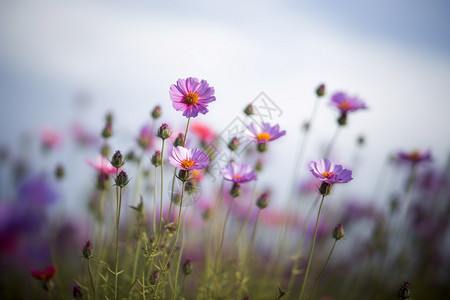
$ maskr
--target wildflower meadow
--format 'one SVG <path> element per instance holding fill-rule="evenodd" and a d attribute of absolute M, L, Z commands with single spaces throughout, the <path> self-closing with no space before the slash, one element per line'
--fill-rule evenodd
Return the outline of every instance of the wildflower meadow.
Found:
<path fill-rule="evenodd" d="M 110 143 L 117 130 L 115 119 L 121 117 L 105 110 L 103 125 L 93 133 L 75 125 L 71 136 L 61 136 L 56 129 L 47 128 L 33 139 L 40 143 L 36 162 L 26 163 L 8 151 L 8 145 L 3 145 L 1 152 L 2 176 L 7 176 L 12 191 L 1 194 L 0 213 L 0 299 L 323 299 L 449 299 L 449 262 L 450 165 L 435 165 L 432 149 L 406 149 L 389 153 L 382 167 L 364 180 L 372 182 L 378 202 L 359 200 L 354 188 L 344 193 L 358 176 L 356 160 L 343 160 L 334 152 L 341 144 L 338 133 L 358 124 L 349 121 L 356 114 L 370 114 L 371 103 L 343 92 L 329 92 L 323 83 L 312 89 L 309 98 L 316 104 L 303 128 L 297 148 L 284 151 L 292 162 L 293 176 L 278 173 L 268 162 L 277 160 L 270 148 L 291 136 L 278 124 L 254 118 L 259 112 L 256 104 L 248 103 L 241 106 L 242 126 L 225 137 L 200 120 L 207 114 L 214 114 L 215 102 L 224 101 L 214 91 L 224 88 L 206 80 L 190 77 L 177 79 L 167 89 L 167 101 L 178 114 L 178 121 L 166 119 L 159 102 L 152 103 L 153 109 L 141 112 L 148 120 L 139 132 L 125 137 L 129 144 Z M 88 174 L 74 174 L 80 178 L 90 178 L 80 190 L 69 189 L 76 195 L 77 206 L 68 210 L 61 210 L 66 178 L 74 167 L 69 159 L 54 165 L 46 163 L 58 150 L 65 139 L 71 139 L 76 152 L 86 148 L 95 149 L 98 157 L 85 157 L 85 164 L 90 168 Z M 331 140 L 311 159 L 306 157 L 305 150 L 317 142 L 311 129 L 322 126 L 315 113 L 319 108 L 333 110 L 336 117 L 336 129 L 330 127 Z M 260 184 L 258 178 L 265 174 L 275 181 L 280 177 L 292 188 L 283 194 L 277 192 L 277 187 Z M 357 136 L 355 151 L 363 151 L 365 139 Z M 389 175 L 399 179 L 387 182 L 382 179 Z M 183 128 L 168 126 L 177 122 L 184 124 Z"/>

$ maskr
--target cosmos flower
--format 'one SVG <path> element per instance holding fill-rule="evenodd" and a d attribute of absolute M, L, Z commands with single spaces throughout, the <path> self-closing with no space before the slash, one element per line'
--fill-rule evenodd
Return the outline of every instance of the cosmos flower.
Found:
<path fill-rule="evenodd" d="M 112 165 L 109 160 L 101 155 L 98 155 L 97 160 L 97 162 L 95 163 L 88 159 L 86 161 L 88 165 L 89 165 L 101 173 L 108 174 L 116 174 L 117 169 L 113 166 Z M 122 169 L 119 169 L 119 173 L 120 171 Z"/>
<path fill-rule="evenodd" d="M 404 162 L 410 162 L 414 164 L 421 162 L 430 161 L 432 160 L 430 151 L 412 151 L 408 153 L 406 152 L 399 152 L 397 155 L 398 160 Z"/>
<path fill-rule="evenodd" d="M 43 270 L 30 270 L 30 274 L 33 275 L 31 276 L 37 279 L 42 280 L 45 282 L 47 282 L 55 276 L 57 269 L 55 266 L 51 265 L 49 265 Z"/>
<path fill-rule="evenodd" d="M 169 93 L 174 109 L 178 111 L 183 111 L 183 116 L 188 118 L 193 117 L 193 118 L 197 117 L 198 113 L 206 114 L 208 111 L 207 107 L 209 103 L 216 100 L 214 93 L 215 93 L 214 88 L 209 86 L 206 80 L 202 80 L 199 82 L 197 78 L 190 77 L 186 79 L 178 79 L 177 84 L 171 85 Z"/>
<path fill-rule="evenodd" d="M 174 166 L 180 169 L 187 170 L 194 170 L 194 169 L 198 170 L 203 169 L 209 165 L 209 157 L 206 153 L 201 150 L 197 148 L 190 149 L 180 146 L 178 146 L 173 148 L 171 156 L 169 158 L 170 163 Z"/>
<path fill-rule="evenodd" d="M 52 129 L 48 128 L 44 128 L 41 133 L 41 142 L 45 150 L 52 150 L 58 148 L 62 143 L 62 139 L 59 133 Z"/>
<path fill-rule="evenodd" d="M 342 114 L 346 114 L 347 112 L 356 111 L 360 109 L 367 109 L 365 103 L 360 100 L 356 97 L 349 97 L 346 93 L 340 92 L 334 94 L 331 98 L 331 105 L 337 108 Z"/>
<path fill-rule="evenodd" d="M 203 142 L 207 143 L 211 142 L 216 139 L 216 133 L 212 130 L 210 126 L 209 126 L 205 123 L 200 122 L 196 122 L 192 124 L 191 128 L 192 132 L 196 134 Z"/>
<path fill-rule="evenodd" d="M 225 180 L 231 181 L 235 183 L 244 183 L 249 181 L 256 180 L 257 178 L 255 171 L 247 164 L 240 164 L 232 162 L 225 167 L 221 170 L 221 172 Z"/>
<path fill-rule="evenodd" d="M 254 123 L 251 123 L 247 128 L 245 132 L 244 133 L 247 137 L 258 144 L 262 144 L 271 141 L 275 140 L 282 136 L 286 134 L 286 131 L 284 130 L 280 132 L 278 124 L 272 127 L 271 127 L 269 123 L 262 123 L 262 127 L 261 129 L 257 129 Z"/>
<path fill-rule="evenodd" d="M 144 150 L 149 150 L 147 149 L 151 148 L 153 140 L 153 134 L 150 125 L 146 124 L 148 125 L 145 125 L 141 128 L 139 136 L 137 140 L 138 145 Z"/>
<path fill-rule="evenodd" d="M 323 182 L 330 184 L 339 183 L 344 183 L 348 182 L 352 180 L 352 171 L 344 168 L 340 165 L 335 164 L 331 162 L 327 159 L 320 159 L 316 162 L 312 160 L 309 165 L 311 173 L 317 178 Z"/>

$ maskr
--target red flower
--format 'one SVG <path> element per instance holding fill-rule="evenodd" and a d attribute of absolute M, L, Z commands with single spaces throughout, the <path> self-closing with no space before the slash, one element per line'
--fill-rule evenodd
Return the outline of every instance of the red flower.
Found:
<path fill-rule="evenodd" d="M 43 270 L 30 270 L 31 275 L 35 278 L 47 282 L 55 276 L 57 269 L 55 266 L 51 265 L 49 265 Z"/>

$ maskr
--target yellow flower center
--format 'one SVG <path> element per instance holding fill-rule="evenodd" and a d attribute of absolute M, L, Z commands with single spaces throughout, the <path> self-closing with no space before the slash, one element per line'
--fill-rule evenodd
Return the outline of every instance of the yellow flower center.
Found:
<path fill-rule="evenodd" d="M 329 179 L 335 174 L 332 172 L 324 172 L 323 171 L 322 176 L 328 179 Z"/>
<path fill-rule="evenodd" d="M 258 141 L 263 141 L 261 140 L 269 141 L 270 137 L 270 136 L 267 132 L 263 132 L 258 134 L 257 135 L 256 137 Z"/>
<path fill-rule="evenodd" d="M 416 151 L 412 151 L 414 152 L 409 153 L 409 155 L 408 155 L 411 160 L 416 161 L 414 160 L 419 160 L 421 156 L 420 152 Z"/>
<path fill-rule="evenodd" d="M 185 97 L 184 99 L 187 103 L 192 105 L 197 103 L 199 98 L 199 95 L 195 92 L 189 92 Z"/>
<path fill-rule="evenodd" d="M 349 102 L 345 101 L 344 101 L 340 103 L 339 102 L 338 108 L 339 106 L 339 109 L 343 110 L 347 110 L 351 108 L 351 104 Z"/>
<path fill-rule="evenodd" d="M 241 178 L 243 176 L 239 175 L 234 175 L 234 178 L 237 179 Z"/>
<path fill-rule="evenodd" d="M 190 159 L 186 159 L 181 162 L 181 166 L 185 169 L 188 169 L 194 165 L 194 161 Z"/>

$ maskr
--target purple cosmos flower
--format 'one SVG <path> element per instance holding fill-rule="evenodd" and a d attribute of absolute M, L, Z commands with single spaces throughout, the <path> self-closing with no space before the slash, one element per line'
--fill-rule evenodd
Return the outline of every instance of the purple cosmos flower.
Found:
<path fill-rule="evenodd" d="M 351 177 L 352 171 L 344 168 L 340 165 L 335 164 L 331 162 L 327 159 L 320 159 L 316 162 L 312 160 L 309 165 L 310 166 L 310 170 L 313 175 L 320 180 L 329 184 L 340 183 L 345 183 L 350 181 L 354 178 Z"/>
<path fill-rule="evenodd" d="M 174 108 L 178 111 L 183 111 L 183 116 L 189 117 L 197 117 L 198 113 L 206 114 L 208 111 L 207 107 L 209 103 L 215 101 L 216 99 L 214 95 L 214 88 L 209 86 L 206 80 L 202 80 L 199 82 L 197 78 L 190 77 L 186 79 L 178 79 L 176 86 L 175 84 L 171 85 L 169 93 Z"/>
<path fill-rule="evenodd" d="M 269 123 L 262 123 L 262 127 L 259 131 L 254 124 L 255 123 L 251 123 L 247 128 L 245 132 L 244 132 L 247 137 L 259 144 L 268 143 L 266 142 L 272 141 L 286 134 L 286 131 L 284 130 L 280 132 L 278 124 L 272 127 L 271 127 Z"/>
<path fill-rule="evenodd" d="M 398 160 L 401 161 L 406 162 L 417 163 L 426 161 L 430 161 L 432 160 L 430 151 L 413 151 L 408 153 L 404 152 L 399 152 L 397 155 Z"/>
<path fill-rule="evenodd" d="M 187 170 L 191 170 L 195 169 L 199 170 L 209 166 L 209 157 L 206 153 L 201 150 L 197 148 L 190 149 L 180 146 L 178 146 L 173 148 L 171 156 L 169 158 L 170 163 L 174 166 L 181 169 Z"/>
<path fill-rule="evenodd" d="M 225 180 L 232 181 L 235 183 L 244 183 L 249 181 L 256 180 L 257 178 L 255 171 L 247 164 L 240 164 L 232 162 L 225 167 L 221 170 L 222 175 L 223 175 Z"/>
<path fill-rule="evenodd" d="M 340 92 L 334 94 L 331 98 L 331 105 L 339 109 L 342 114 L 345 114 L 350 111 L 356 111 L 360 109 L 367 109 L 365 103 L 360 100 L 356 97 L 349 97 L 346 93 Z"/>

